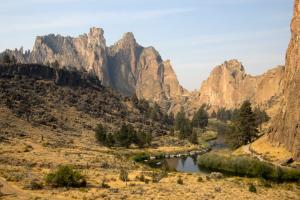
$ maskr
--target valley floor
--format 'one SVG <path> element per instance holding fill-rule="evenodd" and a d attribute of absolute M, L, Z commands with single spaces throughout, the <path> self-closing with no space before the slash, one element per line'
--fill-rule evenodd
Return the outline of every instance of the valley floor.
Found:
<path fill-rule="evenodd" d="M 1 199 L 84 199 L 88 200 L 99 199 L 113 200 L 117 199 L 163 199 L 167 200 L 172 199 L 231 199 L 250 199 L 261 200 L 268 199 L 273 200 L 300 199 L 300 186 L 294 183 L 277 184 L 273 183 L 271 187 L 267 187 L 262 180 L 234 177 L 226 177 L 222 179 L 207 179 L 206 174 L 195 174 L 171 172 L 157 183 L 153 183 L 151 177 L 153 170 L 143 165 L 134 163 L 127 157 L 141 150 L 109 149 L 98 145 L 95 140 L 93 131 L 79 126 L 82 121 L 93 126 L 97 124 L 96 120 L 83 115 L 79 118 L 77 114 L 69 115 L 76 117 L 72 120 L 74 129 L 64 131 L 43 126 L 33 126 L 24 120 L 17 118 L 6 108 L 0 108 L 1 139 L 0 146 L 0 188 Z M 87 177 L 88 188 L 70 189 L 63 188 L 57 189 L 46 187 L 40 190 L 30 190 L 30 183 L 36 180 L 43 181 L 46 174 L 63 164 L 72 164 Z M 153 153 L 165 151 L 171 152 L 191 150 L 197 147 L 187 144 L 169 136 L 153 142 L 162 145 L 156 149 L 147 150 Z M 129 172 L 129 180 L 127 184 L 119 180 L 119 172 L 121 168 L 126 168 Z M 147 183 L 136 180 L 136 176 L 143 174 L 151 181 Z M 254 183 L 257 189 L 257 193 L 249 192 L 249 183 Z M 104 178 L 110 187 L 106 189 L 99 187 Z M 176 183 L 180 176 L 184 184 Z M 73 112 L 71 108 L 66 114 Z M 198 181 L 199 177 L 202 177 L 202 181 Z M 168 141 L 172 141 L 170 146 Z"/>

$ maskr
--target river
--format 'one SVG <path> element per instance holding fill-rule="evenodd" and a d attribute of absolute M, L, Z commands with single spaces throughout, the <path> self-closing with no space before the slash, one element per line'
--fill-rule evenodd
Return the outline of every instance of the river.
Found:
<path fill-rule="evenodd" d="M 165 164 L 168 170 L 173 171 L 183 172 L 192 173 L 198 173 L 196 172 L 204 173 L 206 174 L 210 172 L 206 169 L 201 169 L 197 164 L 197 157 L 202 155 L 195 155 L 193 156 L 182 157 L 166 158 L 165 160 Z M 219 135 L 217 139 L 213 140 L 212 140 L 208 142 L 212 150 L 212 151 L 216 151 L 224 149 L 227 149 L 228 147 L 225 143 L 225 139 L 223 135 Z"/>

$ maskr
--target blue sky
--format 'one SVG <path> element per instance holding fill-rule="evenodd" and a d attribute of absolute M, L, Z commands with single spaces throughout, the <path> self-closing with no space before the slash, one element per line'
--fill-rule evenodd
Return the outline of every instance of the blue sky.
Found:
<path fill-rule="evenodd" d="M 144 46 L 153 46 L 160 52 L 163 59 L 170 59 L 181 84 L 188 89 L 199 89 L 201 82 L 206 79 L 213 67 L 220 64 L 229 59 L 239 59 L 245 67 L 247 72 L 254 75 L 260 74 L 271 68 L 284 63 L 285 55 L 290 36 L 289 26 L 293 8 L 293 0 L 21 0 L 0 0 L 0 27 L 0 51 L 9 48 L 18 48 L 23 45 L 25 49 L 31 49 L 34 42 L 35 36 L 51 33 L 75 36 L 87 32 L 91 26 L 102 27 L 105 31 L 105 37 L 109 46 L 122 37 L 124 32 L 133 32 L 138 42 Z"/>

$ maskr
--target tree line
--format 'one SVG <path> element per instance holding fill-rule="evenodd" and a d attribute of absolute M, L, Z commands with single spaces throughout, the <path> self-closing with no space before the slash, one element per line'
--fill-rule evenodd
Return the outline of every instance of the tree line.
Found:
<path fill-rule="evenodd" d="M 103 126 L 102 124 L 98 124 L 95 130 L 94 129 L 96 139 L 100 144 L 109 147 L 123 147 L 128 148 L 133 144 L 137 145 L 139 148 L 143 148 L 151 145 L 152 138 L 152 134 L 141 131 L 137 132 L 131 124 L 123 124 L 118 131 L 114 132 L 109 131 L 107 127 Z"/>
<path fill-rule="evenodd" d="M 233 110 L 222 108 L 218 109 L 217 112 L 213 111 L 209 117 L 208 108 L 205 104 L 200 107 L 194 114 L 191 120 L 187 117 L 183 109 L 176 115 L 174 123 L 174 128 L 179 134 L 179 139 L 188 139 L 192 143 L 197 144 L 198 141 L 197 136 L 197 131 L 195 131 L 195 128 L 203 129 L 208 126 L 208 118 L 214 118 L 220 121 L 225 122 L 226 128 L 222 129 L 223 133 L 229 136 L 231 142 L 233 147 L 237 147 L 251 142 L 258 137 L 258 134 L 261 129 L 262 124 L 270 120 L 270 118 L 265 111 L 257 107 L 253 110 L 250 101 L 244 101 L 240 108 L 232 109 Z"/>
<path fill-rule="evenodd" d="M 158 121 L 164 124 L 169 126 L 173 126 L 174 122 L 174 115 L 172 112 L 168 114 L 162 111 L 159 105 L 155 102 L 151 105 L 150 102 L 144 99 L 138 99 L 136 95 L 131 96 L 131 100 L 135 108 L 137 109 L 148 118 L 152 119 L 154 121 Z"/>

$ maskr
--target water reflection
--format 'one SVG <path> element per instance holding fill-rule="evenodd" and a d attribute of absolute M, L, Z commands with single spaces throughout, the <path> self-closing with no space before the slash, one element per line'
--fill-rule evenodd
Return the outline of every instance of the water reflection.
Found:
<path fill-rule="evenodd" d="M 199 172 L 201 171 L 198 166 L 197 163 L 197 156 L 188 156 L 190 157 L 178 158 L 170 158 L 166 159 L 166 163 L 168 170 L 182 172 Z"/>

